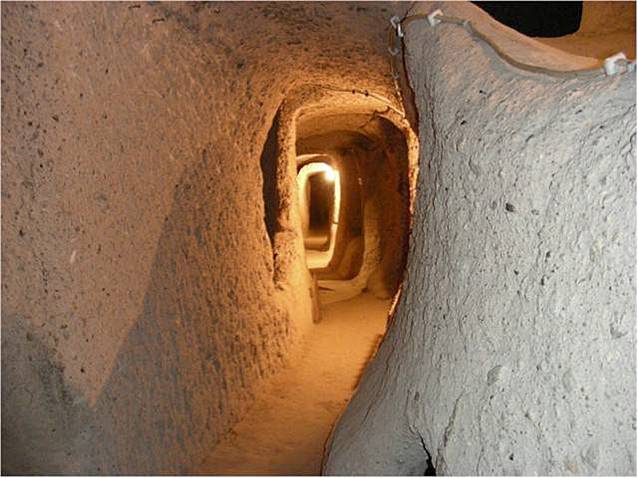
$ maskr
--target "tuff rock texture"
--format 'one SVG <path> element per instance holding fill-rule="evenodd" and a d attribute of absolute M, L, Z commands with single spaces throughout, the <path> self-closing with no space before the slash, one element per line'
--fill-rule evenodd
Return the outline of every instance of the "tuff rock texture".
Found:
<path fill-rule="evenodd" d="M 636 473 L 635 181 L 636 175 L 635 74 L 609 78 L 559 80 L 513 69 L 459 26 L 441 24 L 433 29 L 423 20 L 406 27 L 406 62 L 419 116 L 420 168 L 406 279 L 386 336 L 351 402 L 333 432 L 324 467 L 326 474 L 424 474 L 430 457 L 437 474 L 466 475 L 628 475 Z M 533 42 L 494 22 L 475 7 L 464 4 L 424 4 L 411 14 L 442 8 L 446 14 L 466 18 L 519 58 L 543 67 L 577 68 L 587 62 Z"/>
<path fill-rule="evenodd" d="M 293 180 L 285 168 L 276 170 L 282 214 L 271 241 L 267 233 L 261 163 L 279 140 L 274 161 L 294 163 L 294 137 L 285 136 L 303 101 L 287 109 L 281 106 L 295 89 L 305 88 L 307 98 L 330 87 L 358 97 L 351 90 L 376 92 L 398 107 L 387 66 L 386 29 L 389 5 L 232 3 L 163 4 L 151 3 L 2 4 L 2 193 L 3 197 L 2 370 L 2 468 L 6 473 L 124 473 L 129 474 L 186 473 L 199 463 L 248 406 L 258 382 L 280 367 L 296 337 L 312 324 L 311 282 L 302 262 L 301 238 L 295 231 Z M 269 135 L 278 117 L 285 126 Z"/>
<path fill-rule="evenodd" d="M 559 80 L 514 70 L 457 26 L 414 23 L 407 29 L 405 59 L 419 117 L 418 143 L 404 118 L 389 64 L 387 19 L 408 9 L 411 4 L 225 3 L 166 4 L 150 3 L 2 3 L 2 472 L 18 474 L 172 474 L 193 472 L 245 412 L 261 382 L 281 368 L 317 314 L 317 289 L 305 265 L 295 185 L 297 140 L 311 135 L 303 125 L 312 123 L 316 137 L 334 130 L 370 135 L 376 121 L 393 124 L 382 136 L 378 159 L 408 166 L 385 176 L 370 164 L 370 175 L 399 207 L 383 210 L 383 197 L 371 198 L 391 225 L 379 245 L 392 257 L 402 257 L 399 228 L 406 228 L 405 197 L 415 206 L 406 275 L 386 338 L 332 437 L 325 463 L 325 473 L 423 473 L 430 456 L 439 474 L 635 474 L 635 74 L 590 80 Z M 425 4 L 413 8 L 427 13 L 436 7 L 469 19 L 518 59 L 554 68 L 583 68 L 599 64 L 595 58 L 573 57 L 503 27 L 468 4 Z M 390 294 L 400 279 L 400 268 L 391 260 L 364 284 Z M 341 159 L 353 159 L 360 153 L 353 144 Z M 374 122 L 338 122 L 364 115 Z"/>

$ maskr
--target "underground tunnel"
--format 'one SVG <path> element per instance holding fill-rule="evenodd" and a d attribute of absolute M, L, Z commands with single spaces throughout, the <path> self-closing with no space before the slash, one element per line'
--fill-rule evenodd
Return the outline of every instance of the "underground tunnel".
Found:
<path fill-rule="evenodd" d="M 313 161 L 301 167 L 298 173 L 297 178 L 304 245 L 306 252 L 306 262 L 310 270 L 326 266 L 334 252 L 334 246 L 340 206 L 340 194 L 341 190 L 339 174 L 328 162 Z M 320 257 L 315 259 L 314 254 L 325 253 L 326 258 Z"/>
<path fill-rule="evenodd" d="M 636 183 L 635 2 L 471 2 L 252 2 L 2 3 L 2 474 L 41 475 L 636 475 Z"/>

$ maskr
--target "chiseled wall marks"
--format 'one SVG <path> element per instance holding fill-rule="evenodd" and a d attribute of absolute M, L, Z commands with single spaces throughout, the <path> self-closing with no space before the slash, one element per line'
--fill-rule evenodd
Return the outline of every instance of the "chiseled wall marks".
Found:
<path fill-rule="evenodd" d="M 310 299 L 298 293 L 295 306 L 274 288 L 272 247 L 265 226 L 260 156 L 272 121 L 288 90 L 306 83 L 365 88 L 391 96 L 392 82 L 381 71 L 387 66 L 382 29 L 387 13 L 380 6 L 357 9 L 350 5 L 200 4 L 25 4 L 2 4 L 3 181 L 2 390 L 3 471 L 11 473 L 185 473 L 205 455 L 249 403 L 254 384 L 282 364 L 297 329 L 311 322 Z M 353 22 L 358 29 L 347 42 L 333 31 Z"/>

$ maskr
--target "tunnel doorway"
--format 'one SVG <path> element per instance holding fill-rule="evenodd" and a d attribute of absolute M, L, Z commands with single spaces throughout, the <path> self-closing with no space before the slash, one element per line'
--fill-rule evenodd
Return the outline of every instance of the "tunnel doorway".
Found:
<path fill-rule="evenodd" d="M 324 116 L 307 115 L 297 122 L 296 150 L 298 155 L 299 171 L 297 182 L 305 250 L 309 270 L 317 286 L 319 298 L 324 304 L 347 299 L 366 292 L 382 300 L 392 298 L 399 289 L 406 260 L 410 218 L 410 198 L 408 149 L 405 136 L 392 122 L 374 111 L 368 114 L 361 112 L 329 114 Z M 322 161 L 328 163 L 322 174 L 301 174 L 304 168 Z M 320 253 L 323 260 L 317 261 Z M 339 200 L 331 202 L 333 196 Z"/>
<path fill-rule="evenodd" d="M 341 205 L 341 184 L 339 171 L 330 163 L 334 162 L 330 156 L 316 155 L 305 155 L 297 158 L 298 163 L 297 184 L 300 215 L 307 267 L 311 271 L 327 267 L 331 260 L 334 250 L 338 228 Z"/>
<path fill-rule="evenodd" d="M 334 173 L 327 173 L 316 173 L 310 176 L 307 181 L 309 226 L 308 233 L 305 239 L 305 244 L 307 249 L 325 250 L 329 247 L 330 241 L 330 227 L 333 222 L 334 198 L 335 191 L 334 178 Z"/>
<path fill-rule="evenodd" d="M 320 475 L 322 452 L 334 424 L 352 395 L 368 362 L 374 357 L 384 335 L 398 297 L 405 266 L 418 160 L 418 141 L 408 121 L 398 110 L 397 104 L 379 100 L 377 95 L 304 86 L 296 90 L 280 106 L 265 137 L 261 157 L 261 171 L 264 212 L 263 240 L 272 246 L 272 260 L 266 247 L 264 261 L 273 267 L 273 286 L 270 292 L 290 319 L 291 354 L 287 363 L 256 396 L 256 404 L 228 437 L 216 447 L 214 456 L 201 466 L 210 474 Z M 263 437 L 263 446 L 255 453 L 255 436 Z M 308 258 L 314 255 L 322 260 L 314 264 Z"/>

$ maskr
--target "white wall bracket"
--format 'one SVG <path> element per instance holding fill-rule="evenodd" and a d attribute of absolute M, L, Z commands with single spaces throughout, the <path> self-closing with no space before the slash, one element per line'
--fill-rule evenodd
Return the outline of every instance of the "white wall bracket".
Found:
<path fill-rule="evenodd" d="M 622 51 L 616 54 L 609 57 L 604 60 L 604 68 L 606 76 L 611 76 L 619 74 L 625 71 L 629 70 L 629 66 L 626 55 Z"/>
<path fill-rule="evenodd" d="M 396 33 L 399 38 L 403 38 L 404 34 L 401 25 L 401 20 L 398 16 L 394 15 L 396 16 L 391 17 L 390 22 L 392 26 L 396 31 Z"/>
<path fill-rule="evenodd" d="M 427 18 L 429 25 L 433 27 L 437 25 L 442 21 L 436 18 L 439 16 L 443 16 L 443 12 L 439 9 L 438 9 L 428 15 Z"/>

